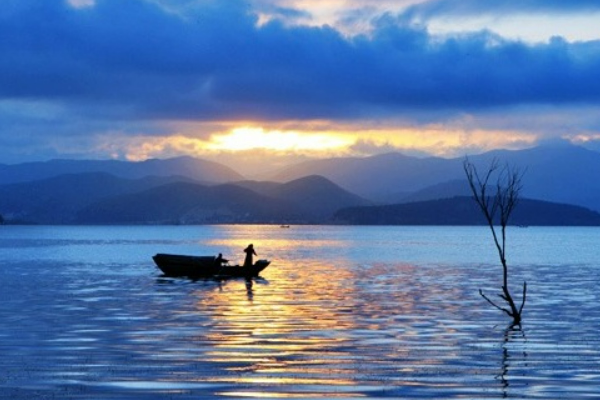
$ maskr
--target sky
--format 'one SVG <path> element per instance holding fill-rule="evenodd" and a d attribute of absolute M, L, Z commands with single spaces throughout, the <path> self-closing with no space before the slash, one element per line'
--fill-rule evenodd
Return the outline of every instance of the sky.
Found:
<path fill-rule="evenodd" d="M 0 164 L 61 158 L 139 160 L 189 155 L 259 168 L 260 163 L 283 163 L 314 157 L 366 156 L 393 151 L 422 156 L 457 157 L 499 148 L 520 149 L 550 142 L 570 142 L 600 151 L 600 8 L 598 0 L 85 0 L 3 0 L 0 6 Z"/>

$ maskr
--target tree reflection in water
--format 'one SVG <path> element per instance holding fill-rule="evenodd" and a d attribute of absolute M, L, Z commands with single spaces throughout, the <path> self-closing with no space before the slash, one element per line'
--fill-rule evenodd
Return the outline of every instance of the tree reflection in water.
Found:
<path fill-rule="evenodd" d="M 496 379 L 500 380 L 502 388 L 502 397 L 505 398 L 512 397 L 509 392 L 511 374 L 514 379 L 515 373 L 513 371 L 517 370 L 519 365 L 527 366 L 527 360 L 528 354 L 526 349 L 527 339 L 524 331 L 521 325 L 510 324 L 504 331 L 502 345 L 502 356 L 501 371 L 496 377 Z"/>

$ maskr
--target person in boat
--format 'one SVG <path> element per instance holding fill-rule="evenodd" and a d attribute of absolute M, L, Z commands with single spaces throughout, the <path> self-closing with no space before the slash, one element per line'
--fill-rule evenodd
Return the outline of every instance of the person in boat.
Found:
<path fill-rule="evenodd" d="M 219 253 L 217 257 L 215 259 L 215 266 L 220 267 L 221 267 L 225 264 L 228 263 L 229 260 L 223 258 L 222 253 Z"/>
<path fill-rule="evenodd" d="M 254 249 L 253 244 L 249 244 L 247 248 L 243 249 L 246 254 L 243 266 L 246 267 L 251 267 L 253 264 L 253 255 L 257 255 L 257 254 Z"/>

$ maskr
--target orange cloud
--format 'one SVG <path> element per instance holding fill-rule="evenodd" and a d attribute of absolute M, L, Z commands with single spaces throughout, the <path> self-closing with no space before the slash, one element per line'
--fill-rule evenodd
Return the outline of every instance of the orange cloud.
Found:
<path fill-rule="evenodd" d="M 512 131 L 467 130 L 439 125 L 433 125 L 416 128 L 388 127 L 365 127 L 319 122 L 306 124 L 289 122 L 280 128 L 266 124 L 262 125 L 257 123 L 238 126 L 233 125 L 210 134 L 203 130 L 196 134 L 191 126 L 186 126 L 185 130 L 168 135 L 154 136 L 139 134 L 134 136 L 116 133 L 100 138 L 97 150 L 116 158 L 125 158 L 131 160 L 139 160 L 187 155 L 210 158 L 219 154 L 255 154 L 279 156 L 288 155 L 315 157 L 368 156 L 377 153 L 393 151 L 427 154 L 445 157 L 461 156 L 468 152 L 479 152 L 500 148 L 515 149 L 532 146 L 539 138 L 535 135 L 524 132 Z"/>

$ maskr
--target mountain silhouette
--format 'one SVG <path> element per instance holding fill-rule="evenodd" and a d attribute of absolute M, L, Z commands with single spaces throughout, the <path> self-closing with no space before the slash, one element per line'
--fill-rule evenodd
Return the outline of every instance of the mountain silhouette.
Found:
<path fill-rule="evenodd" d="M 273 222 L 274 218 L 294 214 L 293 208 L 283 202 L 263 196 L 252 191 L 238 186 L 229 184 L 210 186 L 184 182 L 167 184 L 134 194 L 119 196 L 89 205 L 78 212 L 75 221 L 79 223 L 102 224 L 184 224 L 219 223 L 260 223 Z"/>
<path fill-rule="evenodd" d="M 180 223 L 187 224 L 204 223 L 321 223 L 330 218 L 336 210 L 344 207 L 367 204 L 367 202 L 341 189 L 324 178 L 314 176 L 299 179 L 285 184 L 245 181 L 235 184 L 227 184 L 211 186 L 180 182 L 153 188 L 139 193 L 115 197 L 92 204 L 79 211 L 75 220 L 79 223 Z"/>
<path fill-rule="evenodd" d="M 378 217 L 368 216 L 377 223 L 408 223 L 406 215 L 399 219 L 392 207 L 413 207 L 419 222 L 428 217 L 428 223 L 472 224 L 473 216 L 453 210 L 454 202 L 436 203 L 431 201 L 470 195 L 463 168 L 464 159 L 418 158 L 395 153 L 370 157 L 317 160 L 292 166 L 273 174 L 279 181 L 248 181 L 229 167 L 188 157 L 141 162 L 58 160 L 8 166 L 0 164 L 0 178 L 14 183 L 0 185 L 0 212 L 7 223 L 66 224 L 169 223 L 317 223 L 362 223 L 355 214 L 346 218 L 341 209 L 391 204 L 387 211 L 355 211 L 360 214 L 380 212 Z M 468 158 L 481 172 L 485 172 L 493 159 L 521 168 L 525 171 L 521 196 L 525 200 L 516 210 L 540 218 L 553 202 L 561 204 L 541 222 L 524 220 L 523 224 L 595 224 L 595 215 L 582 212 L 576 215 L 589 217 L 589 221 L 575 218 L 574 209 L 569 209 L 565 204 L 600 212 L 600 153 L 571 145 L 551 145 L 516 151 L 498 150 Z M 443 210 L 442 203 L 450 211 L 427 215 L 421 207 Z M 562 220 L 562 214 L 569 215 L 568 223 Z M 526 204 L 536 204 L 540 209 L 531 208 Z"/>
<path fill-rule="evenodd" d="M 12 165 L 0 164 L 0 185 L 7 184 L 40 180 L 67 174 L 96 173 L 101 172 L 110 174 L 121 178 L 138 179 L 150 176 L 182 176 L 206 183 L 222 183 L 243 180 L 244 177 L 230 168 L 215 162 L 184 156 L 164 160 L 154 159 L 138 162 L 134 162 L 114 160 L 54 160 L 42 162 L 34 162 Z"/>
<path fill-rule="evenodd" d="M 488 224 L 472 197 L 455 197 L 442 199 L 383 206 L 360 207 L 348 208 L 340 210 L 334 215 L 334 221 L 341 224 L 362 225 L 483 225 Z M 582 207 L 528 199 L 520 199 L 509 221 L 511 225 L 530 226 L 600 226 L 600 213 Z"/>
<path fill-rule="evenodd" d="M 83 207 L 91 203 L 116 196 L 138 192 L 154 187 L 164 185 L 175 180 L 179 181 L 188 179 L 181 177 L 147 177 L 140 179 L 125 179 L 116 177 L 107 173 L 85 173 L 81 174 L 68 174 L 36 181 L 0 186 L 0 209 L 7 220 L 41 224 L 55 224 L 70 223 L 74 221 L 75 213 Z"/>
<path fill-rule="evenodd" d="M 371 204 L 357 196 L 344 190 L 322 177 L 312 176 L 285 183 L 242 181 L 238 183 L 211 185 L 202 184 L 182 176 L 160 177 L 147 177 L 139 179 L 124 179 L 105 173 L 85 173 L 81 174 L 68 174 L 41 180 L 0 186 L 0 210 L 7 220 L 17 223 L 56 224 L 178 224 L 225 223 L 324 223 L 340 208 Z"/>
<path fill-rule="evenodd" d="M 288 180 L 311 174 L 318 174 L 330 180 L 341 187 L 369 200 L 382 204 L 392 204 L 415 199 L 425 199 L 427 191 L 431 197 L 435 191 L 439 192 L 439 198 L 467 194 L 460 187 L 460 181 L 465 181 L 463 166 L 464 157 L 445 159 L 433 157 L 425 158 L 410 157 L 396 153 L 392 153 L 364 158 L 349 158 L 308 161 L 282 170 L 273 175 L 273 180 Z M 469 160 L 481 171 L 485 171 L 495 157 L 501 164 L 507 163 L 525 171 L 522 195 L 527 198 L 578 205 L 600 211 L 600 179 L 596 179 L 600 173 L 600 153 L 569 144 L 547 145 L 519 151 L 498 150 L 474 156 L 469 156 Z"/>
<path fill-rule="evenodd" d="M 359 206 L 369 205 L 373 203 L 359 197 L 341 188 L 322 176 L 312 175 L 290 181 L 283 184 L 279 184 L 272 182 L 261 182 L 251 181 L 239 182 L 238 184 L 269 196 L 278 199 L 291 203 L 305 215 L 310 215 L 319 219 L 328 218 L 336 211 L 342 207 Z"/>

